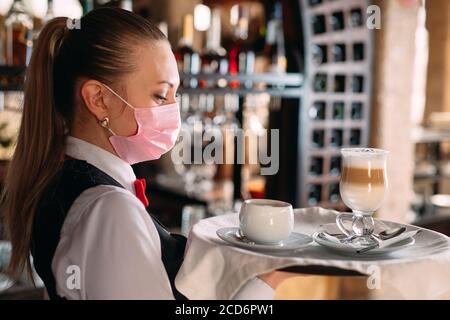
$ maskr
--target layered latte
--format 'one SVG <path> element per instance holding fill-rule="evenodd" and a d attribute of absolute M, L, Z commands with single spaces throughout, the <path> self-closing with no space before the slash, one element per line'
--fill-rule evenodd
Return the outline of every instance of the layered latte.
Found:
<path fill-rule="evenodd" d="M 384 200 L 387 187 L 387 180 L 384 160 L 375 158 L 370 159 L 358 158 L 351 158 L 346 161 L 344 159 L 340 184 L 340 193 L 345 204 L 349 207 L 356 210 L 369 213 L 373 212 L 380 208 Z"/>

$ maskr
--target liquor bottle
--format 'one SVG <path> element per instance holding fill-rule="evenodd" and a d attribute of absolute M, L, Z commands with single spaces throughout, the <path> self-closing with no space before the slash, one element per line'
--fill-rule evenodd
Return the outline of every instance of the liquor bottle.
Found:
<path fill-rule="evenodd" d="M 55 17 L 54 12 L 54 7 L 53 0 L 44 1 L 46 0 L 40 0 L 33 4 L 37 7 L 33 7 L 33 30 L 32 32 L 33 46 L 35 46 L 40 33 L 45 23 L 54 18 Z M 25 4 L 30 5 L 30 1 Z M 29 10 L 32 8 L 28 8 Z"/>
<path fill-rule="evenodd" d="M 5 47 L 6 65 L 27 65 L 31 56 L 31 54 L 33 43 L 32 37 L 33 25 L 33 19 L 25 10 L 23 3 L 19 0 L 15 0 L 5 20 L 5 26 L 6 40 Z"/>
<path fill-rule="evenodd" d="M 185 71 L 185 61 L 189 61 L 190 57 L 194 52 L 192 48 L 193 44 L 194 27 L 193 26 L 193 17 L 191 14 L 187 14 L 183 19 L 183 23 L 182 36 L 179 41 L 177 49 L 175 53 L 175 57 L 177 62 L 179 71 L 181 72 Z"/>
<path fill-rule="evenodd" d="M 325 108 L 326 110 L 326 103 L 322 101 L 315 101 L 310 109 L 308 113 L 311 119 L 315 121 L 318 121 L 325 120 L 326 113 Z"/>
<path fill-rule="evenodd" d="M 5 47 L 5 43 L 6 33 L 4 21 L 4 16 L 0 15 L 0 65 L 2 65 L 6 64 Z"/>
<path fill-rule="evenodd" d="M 353 60 L 356 61 L 360 61 L 364 60 L 364 44 L 362 43 L 355 43 L 353 46 Z"/>
<path fill-rule="evenodd" d="M 314 148 L 323 148 L 325 144 L 324 145 L 325 137 L 325 131 L 323 130 L 317 129 L 313 131 L 312 135 L 312 139 L 311 143 Z"/>
<path fill-rule="evenodd" d="M 233 27 L 232 36 L 233 40 L 229 50 L 228 49 L 229 71 L 230 75 L 243 74 L 251 74 L 254 72 L 255 60 L 255 53 L 252 49 L 251 45 L 247 42 L 248 37 L 249 21 L 249 8 L 244 5 L 238 5 L 238 18 L 236 23 Z M 234 80 L 229 83 L 231 88 L 236 88 L 240 86 L 239 82 Z M 252 82 L 247 82 L 243 85 L 247 88 L 252 86 Z"/>
<path fill-rule="evenodd" d="M 273 14 L 267 25 L 266 41 L 265 48 L 265 54 L 269 61 L 269 72 L 280 73 L 286 72 L 287 64 L 286 56 L 285 51 L 285 47 L 283 27 L 282 12 L 282 7 L 280 2 L 275 2 Z"/>
<path fill-rule="evenodd" d="M 216 8 L 212 10 L 211 24 L 207 33 L 206 48 L 202 56 L 202 72 L 208 74 L 226 74 L 228 71 L 228 61 L 226 57 L 226 50 L 221 45 L 221 14 L 220 9 Z M 225 83 L 221 79 L 216 83 L 209 81 L 203 81 L 200 83 L 200 87 L 212 87 L 216 86 L 222 87 L 226 86 L 226 80 Z"/>
<path fill-rule="evenodd" d="M 323 158 L 319 157 L 314 157 L 311 159 L 310 168 L 310 174 L 314 176 L 319 176 L 323 174 Z"/>
<path fill-rule="evenodd" d="M 352 9 L 350 15 L 350 23 L 351 27 L 358 27 L 363 25 L 363 17 L 361 9 Z"/>
<path fill-rule="evenodd" d="M 323 92 L 327 91 L 327 74 L 321 73 L 319 73 L 315 75 L 313 85 L 313 90 L 316 92 Z"/>
<path fill-rule="evenodd" d="M 333 120 L 340 120 L 344 119 L 345 114 L 345 103 L 341 101 L 335 101 L 337 102 L 333 102 L 333 107 L 332 116 Z"/>
<path fill-rule="evenodd" d="M 344 28 L 344 19 L 343 12 L 336 12 L 331 15 L 331 22 L 330 20 L 332 30 L 335 31 L 343 30 Z"/>
<path fill-rule="evenodd" d="M 325 16 L 323 15 L 314 15 L 310 18 L 311 20 L 311 22 L 313 34 L 321 34 L 326 32 L 325 20 Z"/>
<path fill-rule="evenodd" d="M 363 115 L 363 106 L 362 102 L 352 102 L 351 105 L 351 119 L 355 120 L 359 120 L 362 119 Z"/>
<path fill-rule="evenodd" d="M 346 88 L 346 76 L 344 75 L 339 74 L 334 76 L 334 92 L 345 92 Z"/>
<path fill-rule="evenodd" d="M 82 7 L 83 13 L 83 15 L 87 14 L 89 12 L 94 9 L 94 0 L 81 0 Z"/>
<path fill-rule="evenodd" d="M 312 58 L 313 62 L 317 65 L 320 65 L 327 62 L 327 47 L 324 45 L 312 45 Z"/>
<path fill-rule="evenodd" d="M 202 181 L 200 188 L 206 191 L 205 189 L 210 189 L 212 181 L 217 172 L 218 164 L 215 163 L 214 158 L 206 148 L 210 148 L 211 141 L 216 141 L 222 137 L 221 132 L 221 127 L 213 121 L 215 102 L 215 96 L 212 94 L 201 94 L 200 96 L 199 105 L 201 122 L 203 131 L 201 136 L 205 138 L 201 145 L 201 153 L 204 159 L 201 164 L 197 167 L 196 174 L 198 179 Z"/>
<path fill-rule="evenodd" d="M 123 10 L 133 11 L 133 1 L 131 0 L 124 0 L 120 1 L 120 8 L 125 9 Z"/>
<path fill-rule="evenodd" d="M 332 51 L 334 59 L 332 59 L 336 62 L 344 62 L 346 59 L 346 51 L 345 44 L 337 44 L 333 46 Z"/>
<path fill-rule="evenodd" d="M 333 156 L 335 157 L 331 157 L 330 162 L 330 172 L 329 170 L 330 175 L 337 176 L 339 176 L 341 173 L 341 157 L 337 156 Z"/>
<path fill-rule="evenodd" d="M 359 129 L 351 129 L 350 132 L 349 144 L 352 146 L 355 146 L 360 145 L 361 141 L 361 130 Z"/>
<path fill-rule="evenodd" d="M 357 93 L 362 93 L 364 90 L 364 80 L 363 76 L 360 76 L 356 75 L 352 77 L 351 85 L 352 89 L 352 92 Z"/>
<path fill-rule="evenodd" d="M 322 187 L 321 185 L 311 184 L 312 185 L 308 185 L 308 204 L 312 206 L 315 205 L 322 201 L 321 200 Z"/>
<path fill-rule="evenodd" d="M 43 20 L 44 23 L 54 18 L 55 17 L 54 10 L 53 0 L 48 0 L 48 5 L 47 12 Z"/>
<path fill-rule="evenodd" d="M 216 179 L 221 180 L 231 179 L 233 174 L 233 163 L 235 163 L 235 137 L 240 126 L 240 122 L 236 117 L 236 113 L 239 109 L 239 96 L 234 94 L 225 94 L 223 101 L 223 106 L 221 111 L 214 120 L 221 128 L 222 133 L 223 155 L 223 163 L 218 165 Z"/>
<path fill-rule="evenodd" d="M 179 41 L 178 48 L 175 52 L 175 56 L 178 66 L 178 70 L 186 74 L 197 74 L 200 70 L 200 58 L 198 53 L 194 52 L 193 47 L 194 27 L 193 22 L 193 18 L 192 14 L 187 14 L 183 20 L 183 29 L 182 36 Z M 197 87 L 197 79 L 191 79 L 189 80 L 183 81 L 183 87 Z"/>
<path fill-rule="evenodd" d="M 331 132 L 331 138 L 330 145 L 333 147 L 341 147 L 343 144 L 343 133 L 342 129 L 333 129 Z"/>
<path fill-rule="evenodd" d="M 330 185 L 329 186 L 329 194 L 328 198 L 329 202 L 336 203 L 339 201 L 340 197 L 339 184 L 332 184 Z"/>

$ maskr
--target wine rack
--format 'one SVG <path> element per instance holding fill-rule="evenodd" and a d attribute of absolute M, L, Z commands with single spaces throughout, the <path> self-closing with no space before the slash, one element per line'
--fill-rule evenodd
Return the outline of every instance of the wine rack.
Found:
<path fill-rule="evenodd" d="M 320 206 L 339 209 L 345 208 L 339 196 L 339 183 L 341 163 L 340 149 L 344 147 L 364 147 L 368 145 L 370 125 L 371 74 L 373 54 L 373 33 L 366 26 L 366 10 L 370 1 L 362 0 L 300 0 L 302 12 L 305 63 L 302 106 L 300 113 L 298 165 L 298 197 L 300 206 Z"/>

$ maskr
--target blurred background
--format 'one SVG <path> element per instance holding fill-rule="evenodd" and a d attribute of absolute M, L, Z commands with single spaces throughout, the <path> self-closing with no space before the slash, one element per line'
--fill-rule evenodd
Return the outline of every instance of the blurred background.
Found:
<path fill-rule="evenodd" d="M 12 153 L 21 117 L 23 76 L 35 41 L 44 23 L 55 16 L 78 18 L 95 8 L 115 5 L 154 21 L 168 37 L 176 57 L 181 79 L 179 94 L 183 129 L 192 136 L 199 135 L 222 136 L 224 157 L 234 161 L 224 164 L 174 164 L 169 153 L 159 160 L 133 166 L 137 176 L 146 178 L 151 212 L 173 230 L 186 234 L 196 221 L 210 216 L 235 212 L 246 198 L 273 198 L 290 202 L 296 207 L 319 206 L 346 211 L 338 193 L 341 164 L 340 147 L 376 147 L 390 150 L 388 170 L 390 192 L 387 201 L 376 217 L 423 226 L 450 235 L 450 2 L 446 0 L 256 0 L 248 1 L 226 0 L 125 0 L 121 1 L 93 0 L 0 0 L 0 183 Z M 357 278 L 310 277 L 299 283 L 291 282 L 279 290 L 279 298 L 335 298 L 362 297 L 369 294 L 359 287 Z M 251 161 L 250 153 L 255 151 L 270 155 L 273 145 L 254 145 L 250 140 L 263 136 L 267 129 L 279 129 L 279 169 L 275 175 L 261 175 L 261 161 Z M 245 151 L 239 152 L 233 133 L 241 128 L 246 130 Z M 208 141 L 197 145 L 180 139 L 180 144 L 195 153 L 205 151 Z M 3 287 L 20 295 L 36 293 L 5 281 Z M 8 242 L 3 240 L 0 252 L 7 260 Z"/>

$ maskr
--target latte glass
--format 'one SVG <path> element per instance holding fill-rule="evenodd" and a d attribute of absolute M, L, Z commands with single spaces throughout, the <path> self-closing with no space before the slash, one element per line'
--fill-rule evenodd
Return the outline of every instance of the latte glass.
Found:
<path fill-rule="evenodd" d="M 382 206 L 387 192 L 388 184 L 386 166 L 388 151 L 379 149 L 363 148 L 345 148 L 341 150 L 342 158 L 342 167 L 340 183 L 340 193 L 343 201 L 352 211 L 352 213 L 342 213 L 337 216 L 336 222 L 340 230 L 352 240 L 352 242 L 363 246 L 373 244 L 375 240 L 372 237 L 374 226 L 373 213 Z"/>

